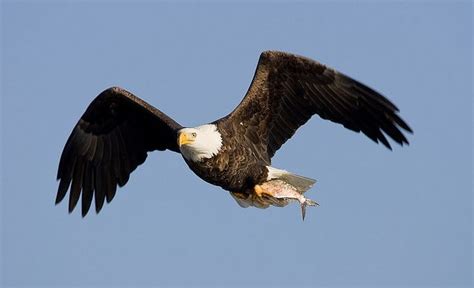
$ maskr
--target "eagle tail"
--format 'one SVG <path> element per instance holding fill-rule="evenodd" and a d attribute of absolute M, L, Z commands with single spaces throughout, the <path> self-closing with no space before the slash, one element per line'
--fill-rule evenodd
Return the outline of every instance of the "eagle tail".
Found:
<path fill-rule="evenodd" d="M 267 180 L 278 179 L 283 181 L 293 186 L 302 194 L 311 188 L 316 182 L 316 180 L 289 172 L 285 170 L 278 169 L 267 165 L 268 173 Z"/>

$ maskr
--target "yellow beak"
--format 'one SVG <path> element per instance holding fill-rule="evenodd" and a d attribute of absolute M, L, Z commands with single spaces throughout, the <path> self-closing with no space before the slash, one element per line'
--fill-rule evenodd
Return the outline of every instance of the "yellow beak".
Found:
<path fill-rule="evenodd" d="M 178 140 L 178 145 L 180 146 L 192 143 L 192 138 L 188 137 L 188 134 L 186 133 L 180 133 Z"/>

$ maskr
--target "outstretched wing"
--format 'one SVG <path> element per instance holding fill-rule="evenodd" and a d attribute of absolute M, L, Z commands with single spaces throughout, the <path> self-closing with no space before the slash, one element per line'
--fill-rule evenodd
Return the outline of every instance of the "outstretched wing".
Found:
<path fill-rule="evenodd" d="M 113 198 L 116 191 L 117 185 L 122 186 L 126 184 L 132 171 L 145 161 L 148 151 L 168 149 L 179 153 L 177 142 L 177 131 L 182 127 L 169 117 L 160 111 L 126 90 L 116 87 L 112 87 L 99 94 L 89 106 L 76 125 L 68 139 L 61 156 L 57 177 L 60 181 L 56 200 L 56 204 L 62 201 L 70 187 L 69 212 L 73 211 L 82 193 L 82 216 L 86 215 L 90 207 L 94 194 L 96 212 L 101 211 L 105 198 L 109 203 Z"/>
<path fill-rule="evenodd" d="M 260 139 L 259 148 L 265 151 L 270 158 L 295 132 L 298 128 L 309 120 L 313 114 L 317 114 L 322 118 L 341 124 L 345 127 L 354 131 L 363 133 L 377 143 L 382 142 L 387 148 L 392 149 L 384 133 L 401 145 L 409 143 L 399 128 L 412 132 L 410 128 L 397 114 L 398 108 L 387 99 L 372 89 L 349 77 L 311 59 L 282 52 L 272 51 L 266 51 L 261 54 L 253 80 L 245 97 L 232 113 L 220 120 L 225 125 L 234 125 L 233 129 L 239 134 L 251 139 L 254 144 L 256 138 Z"/>

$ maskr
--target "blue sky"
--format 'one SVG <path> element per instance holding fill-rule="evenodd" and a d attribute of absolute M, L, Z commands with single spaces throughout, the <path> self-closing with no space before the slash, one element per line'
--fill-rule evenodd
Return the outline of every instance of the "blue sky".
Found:
<path fill-rule="evenodd" d="M 310 2 L 217 3 L 123 2 L 119 3 L 84 1 L 62 3 L 58 1 L 41 3 L 2 1 L 2 94 L 1 266 L 0 283 L 6 287 L 199 286 L 303 287 L 328 286 L 470 286 L 472 282 L 472 130 L 472 5 L 469 1 L 423 2 Z M 263 210 L 240 208 L 226 192 L 202 181 L 189 170 L 177 153 L 154 152 L 133 174 L 129 182 L 99 215 L 92 213 L 83 219 L 78 211 L 67 214 L 67 202 L 54 207 L 57 163 L 64 144 L 74 125 L 92 99 L 102 90 L 113 85 L 124 87 L 154 105 L 185 126 L 194 126 L 211 121 L 228 113 L 240 102 L 252 78 L 259 54 L 267 49 L 288 51 L 310 57 L 339 70 L 380 91 L 394 102 L 415 132 L 408 147 L 395 146 L 393 153 L 362 136 L 315 117 L 296 134 L 275 156 L 272 165 L 319 180 L 308 195 L 322 206 L 308 210 L 305 222 L 301 221 L 298 205 Z"/>

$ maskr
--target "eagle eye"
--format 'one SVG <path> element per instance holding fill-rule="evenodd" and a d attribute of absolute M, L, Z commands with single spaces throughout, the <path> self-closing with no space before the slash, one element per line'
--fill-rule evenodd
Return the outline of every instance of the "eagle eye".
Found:
<path fill-rule="evenodd" d="M 197 133 L 193 132 L 192 135 L 194 137 L 198 136 L 197 135 Z"/>

